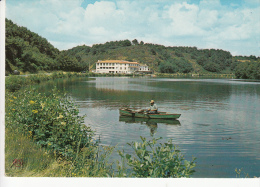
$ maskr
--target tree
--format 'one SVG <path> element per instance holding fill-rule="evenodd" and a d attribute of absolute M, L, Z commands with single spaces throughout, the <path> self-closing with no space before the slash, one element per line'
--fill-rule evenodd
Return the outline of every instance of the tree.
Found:
<path fill-rule="evenodd" d="M 182 73 L 188 73 L 194 70 L 193 69 L 193 68 L 190 62 L 187 62 L 189 61 L 183 58 L 179 59 L 176 61 L 176 63 L 179 68 L 179 72 Z"/>
<path fill-rule="evenodd" d="M 260 79 L 260 63 L 258 62 L 252 62 L 250 63 L 249 63 L 247 68 L 246 71 L 246 77 L 250 79 Z"/>
<path fill-rule="evenodd" d="M 236 59 L 235 61 L 231 63 L 230 67 L 231 71 L 235 71 L 236 68 L 238 64 L 242 63 L 240 61 L 239 63 Z"/>
<path fill-rule="evenodd" d="M 197 63 L 202 66 L 204 66 L 206 63 L 208 59 L 204 56 L 199 56 L 197 59 Z"/>
<path fill-rule="evenodd" d="M 160 64 L 159 68 L 161 73 L 176 73 L 178 70 L 178 68 L 176 64 L 171 63 L 168 61 L 161 63 Z"/>
<path fill-rule="evenodd" d="M 57 57 L 56 59 L 57 63 L 58 69 L 66 71 L 80 71 L 84 69 L 77 60 L 76 57 L 71 57 L 67 55 L 64 53 L 60 53 Z"/>
<path fill-rule="evenodd" d="M 25 27 L 19 27 L 10 20 L 6 19 L 6 59 L 6 71 L 12 72 L 13 68 L 16 68 L 21 71 L 37 72 L 38 70 L 42 70 L 53 69 L 54 59 L 60 51 L 53 47 L 46 39 L 42 37 L 37 34 L 30 31 Z"/>
<path fill-rule="evenodd" d="M 235 74 L 237 78 L 243 78 L 243 79 L 247 78 L 246 72 L 247 66 L 248 68 L 248 64 L 249 63 L 246 62 L 238 64 L 235 70 Z"/>
<path fill-rule="evenodd" d="M 130 41 L 129 40 L 125 40 L 123 41 L 122 42 L 124 47 L 131 46 L 132 45 Z"/>
<path fill-rule="evenodd" d="M 212 72 L 218 72 L 220 67 L 219 66 L 218 64 L 211 62 L 210 62 L 206 64 L 202 67 L 206 70 Z"/>
<path fill-rule="evenodd" d="M 156 51 L 152 48 L 151 51 L 152 55 L 156 55 Z"/>
<path fill-rule="evenodd" d="M 133 39 L 135 40 L 132 40 L 133 45 L 138 45 L 139 44 L 137 39 Z"/>

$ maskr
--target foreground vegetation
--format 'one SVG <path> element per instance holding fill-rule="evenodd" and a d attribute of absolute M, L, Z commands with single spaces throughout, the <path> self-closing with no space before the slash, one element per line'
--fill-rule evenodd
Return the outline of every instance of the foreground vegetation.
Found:
<path fill-rule="evenodd" d="M 84 116 L 79 116 L 79 111 L 72 101 L 65 94 L 59 93 L 55 88 L 47 95 L 40 93 L 33 89 L 26 88 L 22 89 L 12 89 L 14 86 L 10 86 L 13 82 L 7 78 L 6 87 L 11 89 L 6 90 L 6 139 L 5 150 L 6 176 L 13 176 L 64 177 L 188 177 L 193 174 L 195 165 L 194 158 L 190 161 L 185 160 L 183 156 L 170 140 L 166 143 L 157 144 L 158 139 L 147 140 L 141 137 L 142 142 L 133 142 L 129 144 L 133 149 L 134 155 L 124 154 L 123 150 L 118 150 L 121 160 L 113 161 L 109 158 L 112 152 L 116 151 L 115 147 L 105 146 L 100 145 L 94 138 L 94 132 L 84 124 Z M 24 77 L 24 82 L 31 83 L 36 79 L 32 76 Z M 75 76 L 79 76 L 76 74 L 70 74 Z M 40 82 L 43 80 L 38 77 Z M 13 77 L 8 77 L 13 80 Z M 59 76 L 66 76 L 62 74 Z"/>
<path fill-rule="evenodd" d="M 155 73 L 186 74 L 235 74 L 236 78 L 255 79 L 260 79 L 260 58 L 252 55 L 247 57 L 245 56 L 232 56 L 230 52 L 218 49 L 199 49 L 196 47 L 168 47 L 161 45 L 139 42 L 136 39 L 132 41 L 127 40 L 107 42 L 103 44 L 96 44 L 92 46 L 78 46 L 68 50 L 60 51 L 53 46 L 44 38 L 24 27 L 19 27 L 10 20 L 6 19 L 6 75 L 12 74 L 15 69 L 22 72 L 36 73 L 40 71 L 77 71 L 75 72 L 87 71 L 91 69 L 95 69 L 95 63 L 99 60 L 107 60 L 112 59 L 121 60 L 136 61 L 142 64 L 147 64 Z"/>

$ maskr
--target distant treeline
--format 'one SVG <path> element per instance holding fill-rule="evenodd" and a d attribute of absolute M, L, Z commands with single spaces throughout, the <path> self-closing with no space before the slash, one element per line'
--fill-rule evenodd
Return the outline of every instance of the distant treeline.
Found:
<path fill-rule="evenodd" d="M 132 40 L 111 41 L 103 44 L 96 44 L 91 47 L 86 45 L 78 46 L 68 50 L 60 51 L 53 46 L 44 38 L 35 33 L 31 32 L 27 28 L 18 26 L 6 18 L 6 72 L 9 73 L 16 69 L 23 72 L 29 72 L 33 73 L 41 70 L 48 71 L 58 70 L 69 71 L 86 71 L 90 69 L 95 69 L 95 63 L 99 60 L 107 60 L 112 59 L 121 60 L 136 61 L 143 64 L 147 64 L 154 72 L 163 73 L 226 73 L 233 73 L 239 78 L 259 79 L 260 75 L 260 57 L 252 56 L 232 56 L 230 52 L 218 49 L 199 49 L 195 47 L 168 47 L 161 45 L 140 42 L 136 39 Z"/>

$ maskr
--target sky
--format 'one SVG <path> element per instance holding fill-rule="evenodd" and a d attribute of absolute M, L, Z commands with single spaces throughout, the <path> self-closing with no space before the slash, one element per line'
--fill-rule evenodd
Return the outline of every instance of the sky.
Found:
<path fill-rule="evenodd" d="M 81 45 L 89 45 L 104 43 L 108 41 L 129 40 L 137 39 L 139 42 L 159 44 L 167 46 L 185 46 L 196 47 L 200 49 L 220 49 L 231 52 L 231 55 L 260 56 L 260 0 L 138 0 L 114 0 L 104 1 L 82 0 L 6 0 L 6 17 L 20 26 L 23 26 L 45 38 L 59 50 L 66 50 Z"/>

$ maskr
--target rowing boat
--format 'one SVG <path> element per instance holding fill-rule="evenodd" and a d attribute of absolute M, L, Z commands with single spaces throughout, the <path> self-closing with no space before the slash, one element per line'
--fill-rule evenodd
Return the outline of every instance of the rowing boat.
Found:
<path fill-rule="evenodd" d="M 120 109 L 119 110 L 120 116 L 128 116 L 140 118 L 158 119 L 176 119 L 180 117 L 182 115 L 180 114 L 175 114 L 164 112 L 159 112 L 155 114 L 151 114 L 144 111 L 146 110 L 137 110 L 129 108 L 122 108 Z"/>
<path fill-rule="evenodd" d="M 120 116 L 119 119 L 120 122 L 131 123 L 137 123 L 149 125 L 155 125 L 159 124 L 172 125 L 181 125 L 179 120 L 173 119 L 159 119 L 143 118 L 138 118 L 127 116 Z"/>

